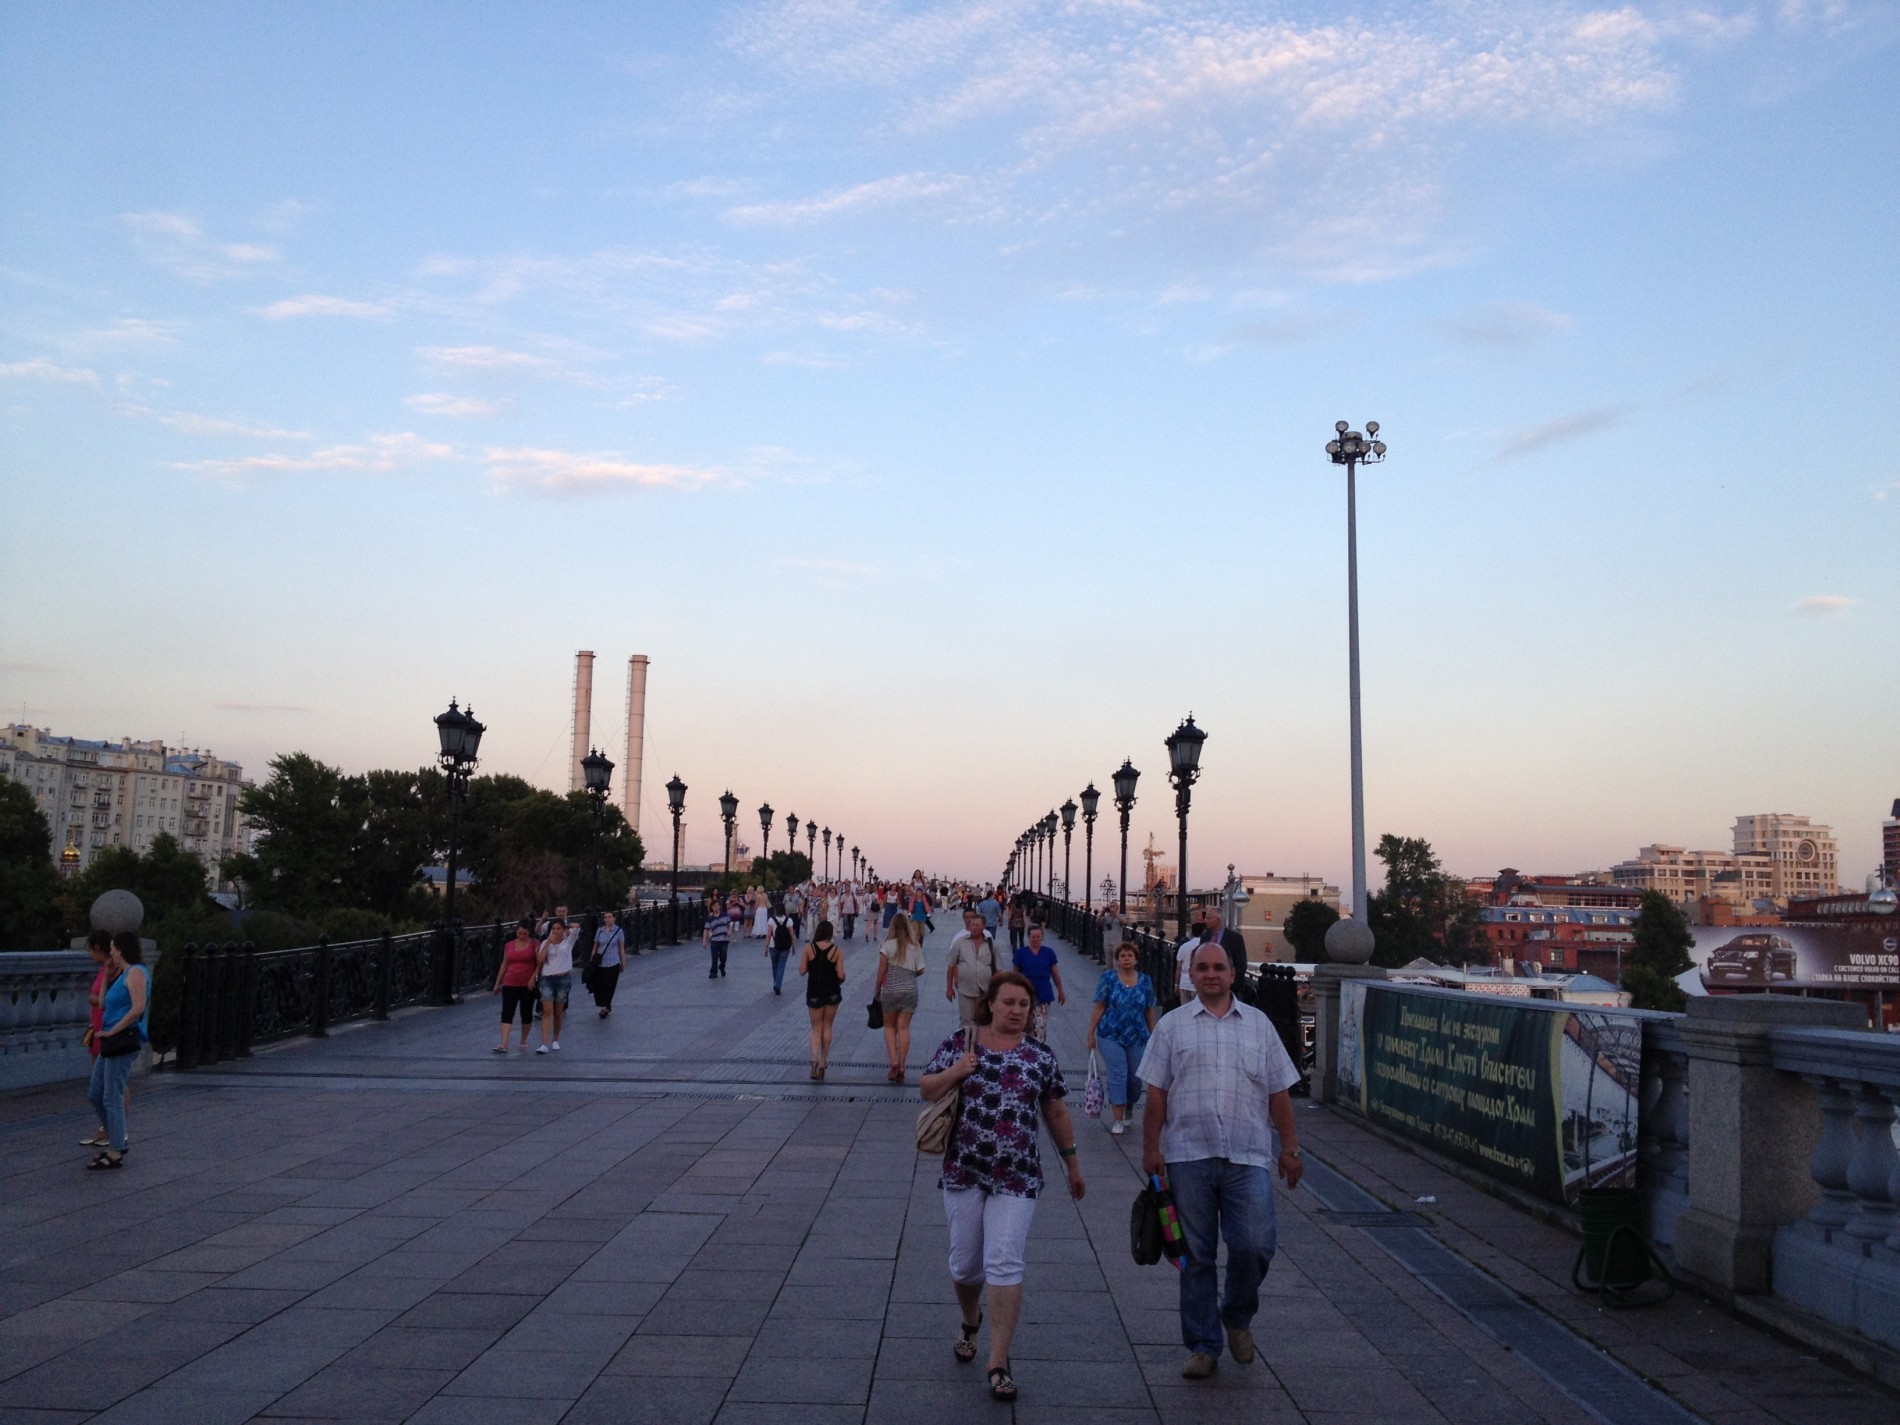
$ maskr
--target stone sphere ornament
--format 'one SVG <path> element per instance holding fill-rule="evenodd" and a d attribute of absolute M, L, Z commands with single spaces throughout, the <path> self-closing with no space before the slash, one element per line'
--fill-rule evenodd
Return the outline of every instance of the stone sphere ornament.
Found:
<path fill-rule="evenodd" d="M 1367 924 L 1350 918 L 1342 918 L 1331 925 L 1326 931 L 1324 944 L 1329 960 L 1335 963 L 1361 965 L 1369 962 L 1374 949 L 1374 935 Z"/>
<path fill-rule="evenodd" d="M 134 893 L 124 889 L 112 889 L 101 894 L 91 905 L 89 915 L 92 928 L 114 934 L 137 931 L 141 926 L 144 913 L 142 903 Z"/>

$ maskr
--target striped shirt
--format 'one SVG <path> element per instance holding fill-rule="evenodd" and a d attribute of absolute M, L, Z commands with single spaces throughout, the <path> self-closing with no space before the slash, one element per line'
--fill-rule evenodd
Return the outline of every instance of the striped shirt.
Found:
<path fill-rule="evenodd" d="M 1225 1016 L 1216 1016 L 1197 998 L 1161 1017 L 1140 1063 L 1139 1078 L 1168 1095 L 1160 1151 L 1167 1162 L 1219 1159 L 1271 1169 L 1275 1162 L 1273 1135 L 1268 1115 L 1268 1098 L 1293 1086 L 1300 1077 L 1271 1022 L 1261 1012 L 1234 1000 Z"/>

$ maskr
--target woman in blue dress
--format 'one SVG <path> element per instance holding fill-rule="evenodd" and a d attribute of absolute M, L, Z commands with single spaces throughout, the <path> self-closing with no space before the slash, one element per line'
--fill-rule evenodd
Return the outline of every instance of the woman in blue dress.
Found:
<path fill-rule="evenodd" d="M 1107 1098 L 1114 1112 L 1108 1130 L 1115 1135 L 1124 1134 L 1140 1084 L 1136 1073 L 1158 1014 L 1158 999 L 1150 978 L 1138 970 L 1138 949 L 1132 941 L 1122 941 L 1115 953 L 1115 967 L 1103 973 L 1096 990 L 1087 1047 L 1099 1053 L 1105 1070 Z"/>
<path fill-rule="evenodd" d="M 1050 1008 L 1053 1003 L 1066 1004 L 1066 994 L 1054 949 L 1043 944 L 1043 930 L 1039 927 L 1031 927 L 1027 946 L 1014 952 L 1013 968 L 1028 979 L 1035 990 L 1036 1000 L 1029 1026 L 1030 1036 L 1047 1044 Z"/>

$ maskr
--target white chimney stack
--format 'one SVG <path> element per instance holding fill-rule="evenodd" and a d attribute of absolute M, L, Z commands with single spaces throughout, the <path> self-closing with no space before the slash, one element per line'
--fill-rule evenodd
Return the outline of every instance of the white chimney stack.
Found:
<path fill-rule="evenodd" d="M 626 742 L 621 786 L 622 808 L 629 826 L 637 832 L 639 828 L 642 785 L 642 768 L 644 729 L 644 710 L 648 665 L 647 655 L 634 655 L 629 659 L 626 717 Z"/>
<path fill-rule="evenodd" d="M 583 650 L 576 653 L 572 719 L 572 742 L 569 791 L 583 790 L 586 784 L 582 763 L 590 751 L 592 680 L 594 653 L 590 650 Z"/>

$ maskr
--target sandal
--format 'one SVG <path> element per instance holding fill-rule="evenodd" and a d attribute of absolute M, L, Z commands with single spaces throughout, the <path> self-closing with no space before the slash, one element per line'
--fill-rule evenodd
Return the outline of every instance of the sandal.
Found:
<path fill-rule="evenodd" d="M 958 1361 L 965 1364 L 973 1362 L 976 1352 L 976 1337 L 983 1323 L 983 1315 L 980 1310 L 978 1320 L 975 1324 L 960 1323 L 958 1340 L 953 1344 L 953 1354 Z"/>
<path fill-rule="evenodd" d="M 1017 1388 L 1007 1365 L 1000 1367 L 993 1367 L 988 1370 L 989 1391 L 993 1399 L 1006 1402 L 1015 1400 L 1017 1393 Z"/>
<path fill-rule="evenodd" d="M 122 1168 L 124 1164 L 123 1154 L 115 1158 L 109 1153 L 101 1153 L 86 1165 L 87 1170 L 109 1170 Z"/>

